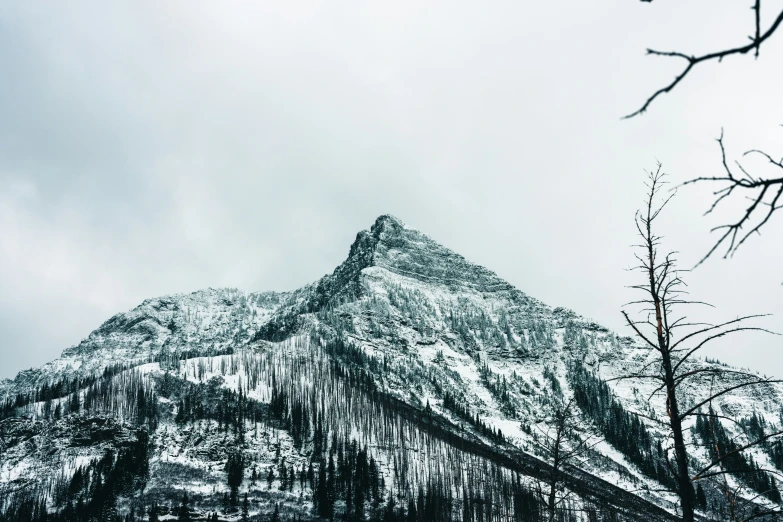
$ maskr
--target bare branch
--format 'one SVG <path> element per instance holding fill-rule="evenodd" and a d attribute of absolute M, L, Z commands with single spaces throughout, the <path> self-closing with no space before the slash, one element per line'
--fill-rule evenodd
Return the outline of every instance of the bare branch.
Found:
<path fill-rule="evenodd" d="M 739 327 L 714 334 L 703 340 L 688 352 L 675 366 L 675 371 L 692 355 L 706 344 L 711 341 L 729 334 L 745 331 L 758 331 L 777 335 L 776 333 L 766 329 L 758 327 Z"/>
<path fill-rule="evenodd" d="M 681 420 L 691 415 L 696 411 L 714 399 L 732 391 L 745 387 L 763 384 L 781 383 L 783 380 L 777 379 L 759 379 L 759 380 L 743 383 L 733 386 L 711 395 L 709 398 L 699 403 L 695 406 L 680 415 Z"/>
<path fill-rule="evenodd" d="M 744 316 L 720 323 L 716 325 L 712 325 L 705 328 L 694 331 L 684 336 L 675 343 L 671 348 L 675 348 L 680 344 L 696 336 L 736 323 L 745 321 L 751 319 L 766 317 L 772 314 L 757 314 L 753 315 Z"/>
<path fill-rule="evenodd" d="M 783 21 L 783 11 L 781 11 L 768 29 L 762 33 L 760 27 L 760 2 L 757 1 L 755 35 L 749 44 L 710 53 L 699 56 L 689 55 L 678 51 L 665 52 L 647 49 L 647 55 L 685 59 L 687 63 L 681 73 L 676 76 L 672 82 L 654 92 L 644 103 L 641 108 L 623 117 L 623 119 L 629 119 L 644 113 L 656 98 L 673 90 L 693 69 L 697 65 L 704 62 L 715 60 L 719 62 L 728 56 L 745 54 L 754 50 L 757 58 L 762 43 L 772 36 Z"/>
<path fill-rule="evenodd" d="M 723 141 L 723 130 L 717 140 L 721 150 L 722 163 L 726 176 L 698 177 L 687 181 L 680 186 L 703 182 L 722 183 L 727 185 L 714 192 L 717 197 L 705 215 L 712 213 L 723 200 L 740 191 L 751 194 L 748 198 L 750 202 L 741 216 L 735 222 L 715 227 L 711 231 L 724 231 L 707 253 L 695 266 L 700 265 L 713 255 L 722 245 L 727 244 L 723 259 L 733 256 L 739 248 L 754 234 L 759 234 L 762 227 L 768 223 L 774 213 L 783 206 L 783 177 L 772 178 L 754 177 L 747 173 L 743 166 L 737 161 L 737 165 L 743 173 L 745 177 L 738 177 L 732 172 L 727 163 L 725 147 Z M 757 154 L 767 159 L 770 164 L 783 170 L 783 159 L 776 160 L 766 153 L 755 149 L 747 151 L 744 155 Z M 745 233 L 741 234 L 743 228 L 751 224 L 760 209 L 766 207 L 766 212 L 762 212 L 760 220 Z"/>

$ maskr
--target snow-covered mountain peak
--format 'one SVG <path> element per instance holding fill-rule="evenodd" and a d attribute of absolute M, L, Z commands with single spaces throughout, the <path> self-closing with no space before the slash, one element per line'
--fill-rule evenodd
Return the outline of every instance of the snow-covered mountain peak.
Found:
<path fill-rule="evenodd" d="M 395 497 L 403 504 L 433 486 L 432 476 L 448 476 L 451 486 L 437 485 L 462 505 L 480 504 L 512 487 L 532 495 L 515 520 L 537 520 L 540 499 L 533 494 L 547 478 L 547 463 L 540 459 L 540 434 L 548 431 L 553 405 L 572 397 L 579 409 L 581 436 L 605 439 L 579 468 L 568 471 L 574 502 L 567 510 L 586 513 L 602 504 L 610 520 L 672 520 L 672 496 L 659 490 L 670 482 L 666 464 L 667 437 L 659 422 L 667 413 L 649 384 L 614 379 L 650 364 L 652 352 L 631 338 L 621 337 L 566 308 L 551 308 L 392 216 L 382 215 L 367 229 L 358 233 L 344 262 L 317 281 L 290 292 L 251 293 L 233 289 L 212 289 L 148 299 L 129 311 L 116 314 L 57 359 L 0 384 L 0 521 L 4 498 L 79 488 L 46 482 L 83 480 L 75 469 L 98 466 L 107 450 L 136 444 L 148 454 L 149 467 L 133 471 L 149 483 L 142 496 L 132 488 L 121 492 L 122 511 L 152 500 L 169 503 L 185 489 L 201 510 L 221 509 L 221 521 L 237 520 L 236 499 L 230 500 L 232 458 L 247 459 L 242 490 L 249 492 L 256 514 L 272 513 L 275 501 L 310 520 L 325 518 L 317 492 L 335 482 L 319 475 L 328 471 L 338 439 L 376 459 L 382 499 Z M 782 422 L 783 387 L 771 382 L 762 388 L 739 389 L 714 401 L 715 410 L 739 423 L 764 423 L 771 430 Z M 768 448 L 753 453 L 754 464 L 783 469 L 783 456 Z M 712 383 L 705 381 L 683 389 L 683 404 L 696 404 Z M 497 488 L 476 493 L 468 488 L 499 481 Z M 57 510 L 69 499 L 65 493 L 48 501 Z M 688 427 L 689 440 L 696 448 L 704 437 Z M 715 364 L 696 360 L 688 363 L 697 371 Z M 294 473 L 300 478 L 297 497 L 290 495 Z M 33 466 L 44 470 L 28 481 L 24 476 Z M 765 492 L 762 482 L 738 483 Z M 707 453 L 695 451 L 694 461 L 707 462 Z M 706 492 L 718 507 L 718 488 Z M 344 511 L 350 503 L 344 495 L 336 505 Z M 727 434 L 745 439 L 729 423 Z M 262 490 L 257 486 L 263 476 L 268 485 Z M 528 508 L 532 518 L 519 518 Z M 52 454 L 36 448 L 56 448 Z M 445 461 L 451 469 L 437 469 Z"/>
<path fill-rule="evenodd" d="M 393 233 L 398 232 L 402 229 L 407 228 L 405 224 L 398 217 L 388 214 L 383 214 L 378 217 L 371 228 L 371 232 L 379 234 L 384 233 Z"/>
<path fill-rule="evenodd" d="M 470 262 L 462 256 L 440 244 L 427 235 L 404 224 L 401 220 L 389 215 L 381 215 L 368 231 L 360 232 L 350 250 L 349 256 L 345 264 L 360 270 L 372 266 L 382 267 L 394 273 L 419 280 L 423 282 L 451 287 L 466 286 L 481 291 L 493 292 L 514 289 L 511 285 L 500 278 L 493 272 L 483 267 Z M 342 264 L 334 273 L 342 272 Z"/>

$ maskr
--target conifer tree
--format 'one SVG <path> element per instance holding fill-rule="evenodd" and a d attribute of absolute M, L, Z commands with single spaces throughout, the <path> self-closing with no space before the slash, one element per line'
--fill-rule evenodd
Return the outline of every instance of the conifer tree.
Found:
<path fill-rule="evenodd" d="M 706 495 L 703 488 L 701 484 L 699 483 L 696 490 L 696 505 L 701 509 L 705 509 L 707 504 Z"/>
<path fill-rule="evenodd" d="M 188 497 L 187 492 L 183 492 L 183 494 L 180 505 L 178 509 L 178 522 L 189 522 L 192 520 L 190 512 L 189 501 Z"/>
<path fill-rule="evenodd" d="M 267 487 L 271 490 L 275 477 L 273 469 L 272 465 L 271 467 L 270 465 L 269 470 L 266 479 L 267 483 Z"/>
<path fill-rule="evenodd" d="M 227 473 L 227 482 L 231 492 L 230 499 L 232 506 L 236 506 L 238 502 L 238 489 L 243 480 L 244 466 L 244 461 L 241 452 L 234 452 L 229 455 L 226 463 L 225 470 Z"/>
<path fill-rule="evenodd" d="M 312 459 L 308 464 L 307 473 L 307 481 L 311 490 L 315 490 L 315 476 Z"/>
<path fill-rule="evenodd" d="M 248 496 L 245 492 L 244 497 L 242 502 L 241 521 L 244 522 L 248 522 L 249 520 L 249 505 Z"/>
<path fill-rule="evenodd" d="M 328 476 L 325 463 L 322 458 L 319 467 L 318 478 L 316 488 L 316 493 L 314 498 L 317 504 L 317 510 L 320 517 L 327 518 L 331 518 L 333 511 L 333 497 L 330 490 L 330 480 Z"/>

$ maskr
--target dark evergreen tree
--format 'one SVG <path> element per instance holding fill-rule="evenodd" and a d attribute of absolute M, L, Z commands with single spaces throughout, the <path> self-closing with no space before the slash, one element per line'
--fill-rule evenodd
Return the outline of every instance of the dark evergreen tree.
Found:
<path fill-rule="evenodd" d="M 148 513 L 149 522 L 159 522 L 158 506 L 156 502 L 154 502 L 150 505 Z"/>
<path fill-rule="evenodd" d="M 275 478 L 274 471 L 272 466 L 270 466 L 269 469 L 266 479 L 268 489 L 271 489 Z"/>
<path fill-rule="evenodd" d="M 703 488 L 699 482 L 696 489 L 696 503 L 697 507 L 701 509 L 705 509 L 707 505 L 706 495 Z"/>
<path fill-rule="evenodd" d="M 416 504 L 413 498 L 414 497 L 410 497 L 408 501 L 407 517 L 406 522 L 418 522 Z"/>
<path fill-rule="evenodd" d="M 225 470 L 227 473 L 227 482 L 230 489 L 230 500 L 232 507 L 236 507 L 238 503 L 238 489 L 243 480 L 244 466 L 244 461 L 241 452 L 234 452 L 229 455 L 225 466 Z"/>
<path fill-rule="evenodd" d="M 181 502 L 178 508 L 178 516 L 177 520 L 180 522 L 188 522 L 192 520 L 187 492 L 183 492 Z"/>
<path fill-rule="evenodd" d="M 329 477 L 327 473 L 325 461 L 321 460 L 319 467 L 318 477 L 314 499 L 317 509 L 318 515 L 324 518 L 331 518 L 333 514 L 333 506 L 334 504 Z"/>
<path fill-rule="evenodd" d="M 311 490 L 315 490 L 315 476 L 312 459 L 308 464 L 307 473 L 307 481 Z"/>
<path fill-rule="evenodd" d="M 243 498 L 242 505 L 241 518 L 239 519 L 243 522 L 249 522 L 249 504 L 248 497 L 247 493 L 245 493 Z"/>

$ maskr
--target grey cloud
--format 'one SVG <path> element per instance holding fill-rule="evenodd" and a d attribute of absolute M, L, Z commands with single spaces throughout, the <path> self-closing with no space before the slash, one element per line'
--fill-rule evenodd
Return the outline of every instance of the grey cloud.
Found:
<path fill-rule="evenodd" d="M 342 260 L 357 231 L 368 227 L 377 215 L 389 212 L 553 306 L 567 306 L 623 332 L 618 308 L 631 297 L 625 289 L 633 239 L 632 216 L 642 197 L 642 170 L 661 160 L 676 182 L 720 168 L 714 139 L 723 125 L 732 151 L 758 146 L 780 151 L 778 87 L 783 79 L 775 61 L 783 54 L 783 42 L 771 40 L 758 62 L 738 59 L 699 71 L 639 120 L 619 121 L 681 66 L 643 56 L 646 46 L 702 50 L 726 34 L 745 35 L 748 10 L 726 1 L 706 25 L 697 6 L 650 6 L 619 0 L 599 8 L 582 2 L 542 3 L 401 2 L 363 5 L 350 2 L 215 4 L 194 2 L 5 6 L 0 16 L 0 200 L 0 351 L 3 377 L 53 358 L 116 311 L 130 308 L 146 297 L 213 286 L 233 286 L 249 290 L 292 289 L 319 278 Z M 755 239 L 731 262 L 712 261 L 688 276 L 694 294 L 717 305 L 719 317 L 782 310 L 779 228 Z M 667 218 L 666 236 L 688 267 L 710 246 L 709 227 L 730 216 L 729 208 L 713 219 L 700 219 L 711 198 L 704 188 L 680 191 Z M 728 361 L 783 375 L 778 338 L 749 337 L 740 353 L 728 342 L 712 354 Z M 783 332 L 780 316 L 763 323 Z"/>

